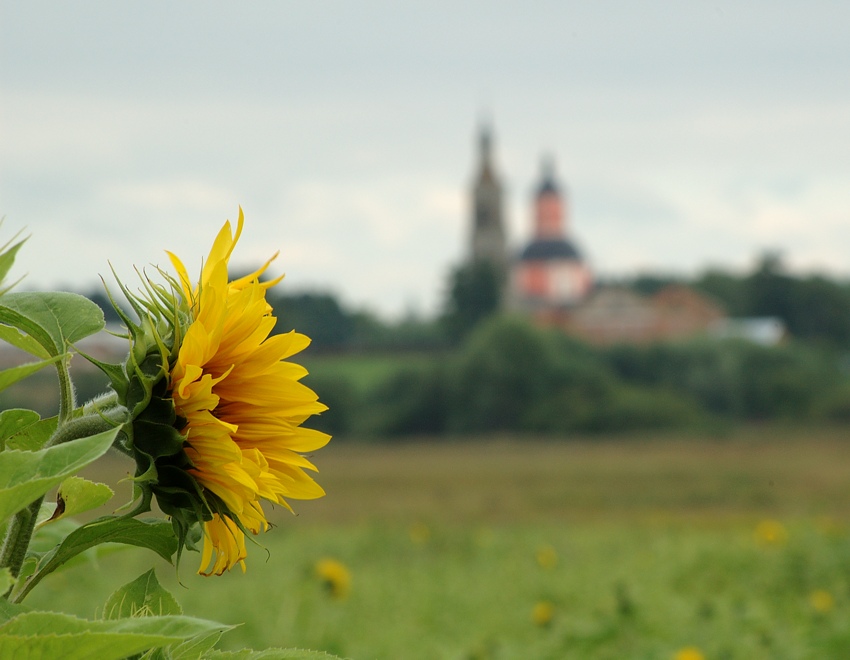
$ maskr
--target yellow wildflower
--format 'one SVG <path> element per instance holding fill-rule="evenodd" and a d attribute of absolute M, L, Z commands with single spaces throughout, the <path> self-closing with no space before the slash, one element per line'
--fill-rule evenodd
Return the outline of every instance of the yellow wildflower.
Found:
<path fill-rule="evenodd" d="M 558 556 L 557 552 L 553 546 L 547 544 L 539 547 L 536 553 L 536 560 L 538 565 L 545 570 L 552 570 L 558 565 Z"/>
<path fill-rule="evenodd" d="M 788 539 L 788 532 L 785 526 L 781 522 L 771 519 L 766 519 L 758 523 L 755 529 L 754 534 L 756 541 L 762 545 L 769 546 L 775 546 L 784 545 Z"/>
<path fill-rule="evenodd" d="M 826 614 L 833 610 L 835 603 L 834 598 L 830 592 L 822 589 L 817 589 L 812 592 L 809 597 L 810 606 L 819 614 Z"/>
<path fill-rule="evenodd" d="M 324 558 L 316 562 L 314 570 L 316 576 L 321 582 L 331 597 L 337 600 L 344 600 L 348 596 L 351 586 L 351 575 L 347 567 L 336 559 L 328 558 Z"/>
<path fill-rule="evenodd" d="M 674 656 L 674 660 L 705 660 L 705 656 L 698 648 L 691 646 L 678 650 Z"/>
<path fill-rule="evenodd" d="M 430 539 L 431 535 L 431 531 L 428 525 L 421 521 L 418 521 L 409 528 L 408 532 L 410 540 L 415 544 L 421 545 L 427 543 Z"/>
<path fill-rule="evenodd" d="M 532 609 L 531 618 L 534 624 L 540 627 L 545 627 L 550 625 L 554 617 L 555 609 L 554 604 L 547 600 L 543 600 L 536 603 Z"/>

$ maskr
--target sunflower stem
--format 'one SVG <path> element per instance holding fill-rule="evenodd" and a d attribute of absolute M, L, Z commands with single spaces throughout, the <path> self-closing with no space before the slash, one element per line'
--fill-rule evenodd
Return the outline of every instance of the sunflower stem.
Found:
<path fill-rule="evenodd" d="M 59 426 L 45 444 L 45 448 L 65 443 L 69 441 L 87 437 L 110 430 L 122 424 L 127 419 L 127 410 L 122 406 L 116 406 L 108 410 L 98 411 L 70 420 Z"/>
<path fill-rule="evenodd" d="M 43 496 L 17 513 L 12 519 L 9 524 L 0 555 L 0 568 L 8 568 L 12 577 L 17 578 L 20 572 L 34 530 L 37 517 L 43 498 Z M 3 599 L 8 599 L 14 585 L 3 594 Z"/>
<path fill-rule="evenodd" d="M 60 428 L 72 416 L 75 406 L 75 396 L 74 389 L 69 370 L 70 354 L 56 363 L 59 385 L 59 401 L 58 424 Z"/>

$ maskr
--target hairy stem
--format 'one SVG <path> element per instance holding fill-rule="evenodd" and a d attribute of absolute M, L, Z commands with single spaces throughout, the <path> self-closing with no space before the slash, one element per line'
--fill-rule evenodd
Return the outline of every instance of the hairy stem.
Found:
<path fill-rule="evenodd" d="M 60 428 L 71 416 L 75 408 L 75 397 L 73 383 L 70 377 L 69 369 L 70 355 L 56 363 L 59 385 L 59 401 L 58 424 Z"/>
<path fill-rule="evenodd" d="M 0 568 L 8 568 L 13 578 L 17 578 L 19 574 L 25 558 L 27 549 L 34 530 L 38 512 L 44 497 L 35 501 L 15 515 L 10 522 L 0 554 Z M 12 586 L 3 594 L 3 598 L 8 598 L 12 590 Z M 25 543 L 20 542 L 25 539 Z"/>

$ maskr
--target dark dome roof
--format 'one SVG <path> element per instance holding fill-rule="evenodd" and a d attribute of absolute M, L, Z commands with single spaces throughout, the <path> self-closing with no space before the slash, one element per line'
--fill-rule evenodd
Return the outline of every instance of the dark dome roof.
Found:
<path fill-rule="evenodd" d="M 554 162 L 552 158 L 547 156 L 541 162 L 541 179 L 540 183 L 536 189 L 535 194 L 537 198 L 547 195 L 552 194 L 560 196 L 563 192 L 561 187 L 556 180 L 555 173 Z"/>
<path fill-rule="evenodd" d="M 582 261 L 580 254 L 572 242 L 561 238 L 555 239 L 537 239 L 528 244 L 522 252 L 519 260 L 526 261 L 570 260 Z"/>
<path fill-rule="evenodd" d="M 561 191 L 556 182 L 551 178 L 546 177 L 538 187 L 535 196 L 540 197 L 544 195 L 551 194 L 560 195 Z"/>

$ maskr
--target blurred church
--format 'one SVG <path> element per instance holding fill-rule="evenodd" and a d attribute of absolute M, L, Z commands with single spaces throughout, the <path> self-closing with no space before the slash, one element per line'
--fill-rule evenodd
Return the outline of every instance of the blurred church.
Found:
<path fill-rule="evenodd" d="M 557 327 L 592 343 L 640 343 L 681 338 L 709 332 L 725 319 L 725 312 L 718 304 L 690 288 L 681 286 L 667 287 L 648 298 L 626 288 L 594 286 L 593 272 L 572 234 L 569 200 L 565 187 L 557 178 L 553 158 L 543 159 L 539 180 L 531 198 L 531 238 L 520 250 L 512 248 L 506 232 L 502 184 L 495 165 L 493 132 L 488 126 L 481 126 L 478 140 L 478 169 L 473 183 L 469 261 L 488 263 L 496 273 L 502 289 L 502 308 L 506 311 L 528 315 L 538 324 Z"/>

